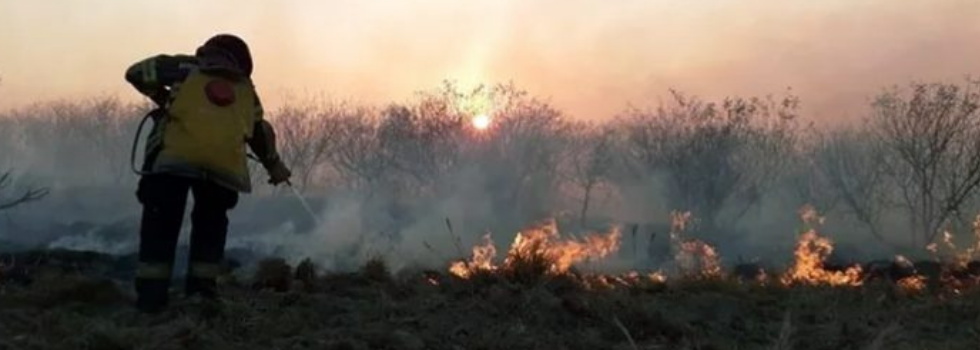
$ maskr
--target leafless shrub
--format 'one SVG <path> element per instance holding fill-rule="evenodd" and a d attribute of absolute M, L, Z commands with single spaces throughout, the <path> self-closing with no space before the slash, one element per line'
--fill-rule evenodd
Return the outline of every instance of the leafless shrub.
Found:
<path fill-rule="evenodd" d="M 889 207 L 888 198 L 888 188 L 884 178 L 883 150 L 874 143 L 869 132 L 865 130 L 844 129 L 821 136 L 807 157 L 812 163 L 805 168 L 813 180 L 820 183 L 818 187 L 829 199 L 820 199 L 813 195 L 808 203 L 825 203 L 824 210 L 829 211 L 834 204 L 841 203 L 842 212 L 849 215 L 865 226 L 874 237 L 883 242 L 888 241 L 881 231 L 881 217 Z"/>
<path fill-rule="evenodd" d="M 331 155 L 330 159 L 331 163 L 337 170 L 345 186 L 352 188 L 364 188 L 369 191 L 382 179 L 389 159 L 379 152 L 379 143 L 374 133 L 377 127 L 377 118 L 371 114 L 360 114 L 345 115 L 333 120 L 337 128 L 337 147 Z"/>
<path fill-rule="evenodd" d="M 362 194 L 372 211 L 390 213 L 394 216 L 404 216 L 412 210 L 410 202 L 425 203 L 454 195 L 462 185 L 477 188 L 499 217 L 537 219 L 550 212 L 562 181 L 559 169 L 566 151 L 569 124 L 562 119 L 561 113 L 547 104 L 529 97 L 526 93 L 510 85 L 477 88 L 466 91 L 448 83 L 439 90 L 420 93 L 416 101 L 406 104 L 394 104 L 376 113 L 372 111 L 340 116 L 331 120 L 337 127 L 336 146 L 328 158 L 329 165 L 334 168 L 342 186 Z M 488 130 L 477 130 L 468 123 L 475 114 L 492 115 L 493 123 Z"/>
<path fill-rule="evenodd" d="M 411 106 L 392 105 L 385 109 L 377 136 L 380 140 L 381 151 L 389 157 L 389 164 L 401 177 L 397 185 L 413 195 L 435 195 L 440 189 L 440 180 L 447 178 L 458 165 L 462 127 L 462 119 L 449 112 L 443 102 L 429 98 Z M 396 179 L 389 179 L 389 183 L 395 183 Z"/>
<path fill-rule="evenodd" d="M 308 100 L 285 105 L 271 113 L 269 119 L 273 121 L 277 133 L 279 149 L 285 163 L 289 165 L 294 174 L 293 184 L 304 190 L 313 185 L 314 180 L 321 186 L 328 184 L 330 179 L 325 176 L 316 176 L 325 171 L 323 165 L 339 145 L 338 138 L 338 130 L 341 126 L 335 121 L 346 115 L 358 113 L 357 108 L 347 103 L 322 103 L 315 100 Z"/>
<path fill-rule="evenodd" d="M 578 123 L 572 128 L 566 162 L 568 181 L 575 185 L 581 192 L 582 199 L 579 212 L 580 225 L 585 226 L 592 197 L 596 189 L 606 184 L 611 173 L 616 165 L 617 151 L 614 135 L 615 131 L 611 128 L 589 123 Z"/>
<path fill-rule="evenodd" d="M 38 200 L 46 196 L 49 192 L 49 190 L 45 188 L 35 188 L 29 187 L 21 192 L 19 195 L 7 198 L 4 197 L 5 192 L 11 192 L 10 187 L 12 183 L 12 172 L 0 173 L 0 211 L 10 209 L 23 204 Z"/>
<path fill-rule="evenodd" d="M 544 102 L 527 97 L 526 93 L 508 85 L 495 87 L 494 94 L 507 96 L 496 113 L 494 126 L 483 142 L 480 152 L 469 158 L 477 160 L 482 173 L 486 175 L 488 192 L 494 194 L 493 200 L 498 213 L 511 213 L 513 217 L 525 222 L 549 215 L 556 208 L 561 181 L 561 164 L 567 155 L 571 124 L 565 120 L 561 112 Z"/>
<path fill-rule="evenodd" d="M 364 276 L 373 281 L 380 282 L 388 281 L 391 277 L 391 274 L 387 264 L 382 256 L 374 256 L 368 260 L 362 268 L 361 271 Z"/>
<path fill-rule="evenodd" d="M 150 106 L 138 103 L 124 103 L 113 97 L 100 97 L 76 101 L 58 101 L 38 103 L 6 112 L 4 116 L 13 134 L 7 145 L 11 153 L 11 162 L 29 169 L 33 174 L 58 179 L 59 184 L 69 185 L 117 184 L 121 181 L 128 179 L 130 146 L 136 126 Z"/>
<path fill-rule="evenodd" d="M 673 92 L 673 103 L 653 110 L 630 109 L 624 115 L 626 166 L 632 181 L 642 183 L 652 181 L 656 175 L 664 175 L 666 195 L 671 207 L 696 212 L 707 227 L 714 227 L 724 206 L 737 197 L 740 201 L 739 208 L 732 217 L 740 218 L 747 210 L 760 202 L 764 193 L 772 186 L 789 157 L 796 134 L 796 113 L 799 99 L 791 96 L 778 100 L 770 98 L 729 98 L 720 103 L 706 102 Z"/>
<path fill-rule="evenodd" d="M 897 201 L 906 213 L 912 228 L 910 243 L 917 248 L 933 241 L 946 225 L 955 224 L 961 214 L 963 206 L 976 195 L 980 180 L 980 81 L 970 80 L 963 84 L 934 84 L 914 83 L 907 89 L 895 88 L 884 92 L 874 100 L 870 125 L 876 142 L 885 152 L 881 158 L 884 162 L 884 176 L 898 192 Z"/>

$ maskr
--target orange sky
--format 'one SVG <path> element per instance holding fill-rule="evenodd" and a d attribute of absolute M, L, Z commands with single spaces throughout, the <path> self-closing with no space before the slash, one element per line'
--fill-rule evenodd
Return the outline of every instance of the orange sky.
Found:
<path fill-rule="evenodd" d="M 131 62 L 159 52 L 191 52 L 212 33 L 233 31 L 249 41 L 256 57 L 256 83 L 268 104 L 284 103 L 286 93 L 319 94 L 368 102 L 400 101 L 411 97 L 413 91 L 437 87 L 443 79 L 454 79 L 464 85 L 512 81 L 536 95 L 545 97 L 576 118 L 606 118 L 630 105 L 654 105 L 671 88 L 708 97 L 779 93 L 790 87 L 803 98 L 805 111 L 813 118 L 837 120 L 862 114 L 861 106 L 881 87 L 916 79 L 956 81 L 969 74 L 980 76 L 980 0 L 401 0 L 292 0 L 126 1 L 104 0 L 0 0 L 0 109 L 32 101 L 108 93 L 134 97 L 121 76 Z"/>

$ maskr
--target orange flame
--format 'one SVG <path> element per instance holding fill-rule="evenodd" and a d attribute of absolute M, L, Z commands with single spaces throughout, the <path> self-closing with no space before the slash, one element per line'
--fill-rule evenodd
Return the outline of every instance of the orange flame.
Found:
<path fill-rule="evenodd" d="M 682 274 L 693 277 L 713 278 L 722 276 L 722 271 L 719 257 L 713 247 L 704 241 L 696 239 L 684 239 L 680 236 L 688 227 L 692 220 L 692 216 L 690 212 L 679 212 L 675 211 L 671 213 L 671 229 L 670 236 L 675 250 L 674 259 L 677 268 Z"/>
<path fill-rule="evenodd" d="M 896 283 L 899 290 L 900 291 L 907 294 L 916 294 L 925 290 L 926 286 L 925 282 L 927 279 L 926 277 L 918 274 L 917 274 L 899 279 Z M 895 263 L 902 267 L 914 269 L 915 268 L 914 263 L 902 255 L 895 255 Z"/>
<path fill-rule="evenodd" d="M 575 264 L 587 260 L 603 258 L 618 250 L 620 245 L 621 234 L 618 227 L 613 227 L 608 233 L 597 233 L 588 235 L 581 239 L 569 239 L 561 237 L 555 220 L 550 219 L 541 224 L 524 230 L 517 234 L 504 260 L 502 268 L 511 268 L 518 261 L 518 257 L 535 256 L 543 256 L 549 264 L 548 272 L 554 274 L 566 273 Z M 472 251 L 473 255 L 469 261 L 461 261 L 453 263 L 449 269 L 450 273 L 465 279 L 472 277 L 477 271 L 494 271 L 499 269 L 493 261 L 496 255 L 496 249 L 488 233 L 484 238 L 483 244 L 474 246 Z"/>
<path fill-rule="evenodd" d="M 862 269 L 856 265 L 841 271 L 829 271 L 824 268 L 825 259 L 833 252 L 833 244 L 831 240 L 818 234 L 815 227 L 823 223 L 823 218 L 819 216 L 812 206 L 806 205 L 800 211 L 801 218 L 811 229 L 801 234 L 795 252 L 795 261 L 789 270 L 782 276 L 781 281 L 786 285 L 797 283 L 812 285 L 819 285 L 824 284 L 834 286 L 859 286 L 863 283 L 861 279 Z"/>
<path fill-rule="evenodd" d="M 899 290 L 906 293 L 913 294 L 921 292 L 926 289 L 926 277 L 921 275 L 913 275 L 900 279 L 896 282 Z"/>
<path fill-rule="evenodd" d="M 977 258 L 980 251 L 980 214 L 978 214 L 973 223 L 973 231 L 975 239 L 974 244 L 964 249 L 958 248 L 954 241 L 954 235 L 947 230 L 943 230 L 941 242 L 933 242 L 926 246 L 927 250 L 938 257 L 939 255 L 952 256 L 953 263 L 961 268 L 965 268 L 970 261 Z"/>
<path fill-rule="evenodd" d="M 647 275 L 647 279 L 648 278 L 650 282 L 657 283 L 666 283 L 667 279 L 666 275 L 663 272 L 658 270 L 659 271 L 652 272 Z"/>
<path fill-rule="evenodd" d="M 718 256 L 712 246 L 700 240 L 693 239 L 679 242 L 679 248 L 675 256 L 675 262 L 682 273 L 691 276 L 697 276 L 707 278 L 721 277 L 722 271 Z"/>
<path fill-rule="evenodd" d="M 671 233 L 679 234 L 680 233 L 686 231 L 687 227 L 691 220 L 692 216 L 691 212 L 680 212 L 674 211 L 670 213 L 671 217 Z"/>
<path fill-rule="evenodd" d="M 470 261 L 460 261 L 453 263 L 450 267 L 450 273 L 463 278 L 470 278 L 476 271 L 493 271 L 497 268 L 493 264 L 493 260 L 496 255 L 496 248 L 489 233 L 483 236 L 483 244 L 472 247 L 472 257 Z"/>
<path fill-rule="evenodd" d="M 613 227 L 608 233 L 590 234 L 580 241 L 572 239 L 561 239 L 555 219 L 549 219 L 539 226 L 526 229 L 518 234 L 513 243 L 504 262 L 504 268 L 510 267 L 516 261 L 515 257 L 533 254 L 544 256 L 551 264 L 549 272 L 556 274 L 566 273 L 573 264 L 586 260 L 602 258 L 618 250 L 620 243 L 621 234 L 618 227 Z"/>

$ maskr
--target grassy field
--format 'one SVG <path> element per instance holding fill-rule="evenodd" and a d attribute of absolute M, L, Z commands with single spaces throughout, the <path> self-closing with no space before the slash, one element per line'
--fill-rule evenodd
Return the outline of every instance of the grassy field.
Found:
<path fill-rule="evenodd" d="M 886 281 L 870 281 L 861 287 L 786 287 L 771 279 L 763 283 L 724 278 L 711 280 L 673 279 L 665 283 L 569 273 L 561 275 L 524 275 L 482 274 L 466 280 L 436 271 L 406 270 L 391 274 L 382 261 L 373 261 L 354 273 L 319 273 L 308 264 L 293 268 L 280 261 L 266 261 L 244 278 L 241 272 L 222 278 L 222 299 L 217 302 L 182 298 L 175 293 L 171 307 L 161 314 L 147 315 L 135 312 L 125 270 L 131 260 L 89 253 L 48 252 L 20 257 L 21 263 L 6 267 L 0 303 L 0 349 L 977 349 L 980 344 L 980 294 L 970 290 L 955 291 L 943 286 L 911 294 Z"/>

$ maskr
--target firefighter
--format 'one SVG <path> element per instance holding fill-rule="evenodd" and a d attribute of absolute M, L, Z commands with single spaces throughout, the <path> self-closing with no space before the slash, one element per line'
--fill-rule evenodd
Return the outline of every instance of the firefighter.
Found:
<path fill-rule="evenodd" d="M 221 34 L 209 39 L 191 55 L 158 55 L 136 63 L 127 70 L 125 77 L 139 92 L 153 100 L 159 107 L 150 114 L 154 122 L 147 142 L 144 163 L 136 195 L 143 207 L 140 231 L 139 261 L 135 281 L 138 309 L 147 312 L 158 312 L 166 307 L 176 248 L 189 193 L 193 195 L 194 205 L 191 214 L 190 254 L 185 289 L 187 296 L 216 297 L 216 280 L 223 257 L 228 225 L 227 211 L 236 206 L 239 192 L 246 193 L 252 191 L 247 164 L 246 143 L 267 171 L 272 185 L 288 183 L 291 173 L 279 157 L 275 144 L 275 134 L 271 125 L 263 119 L 263 111 L 250 77 L 253 69 L 249 48 L 243 40 L 233 35 Z"/>

